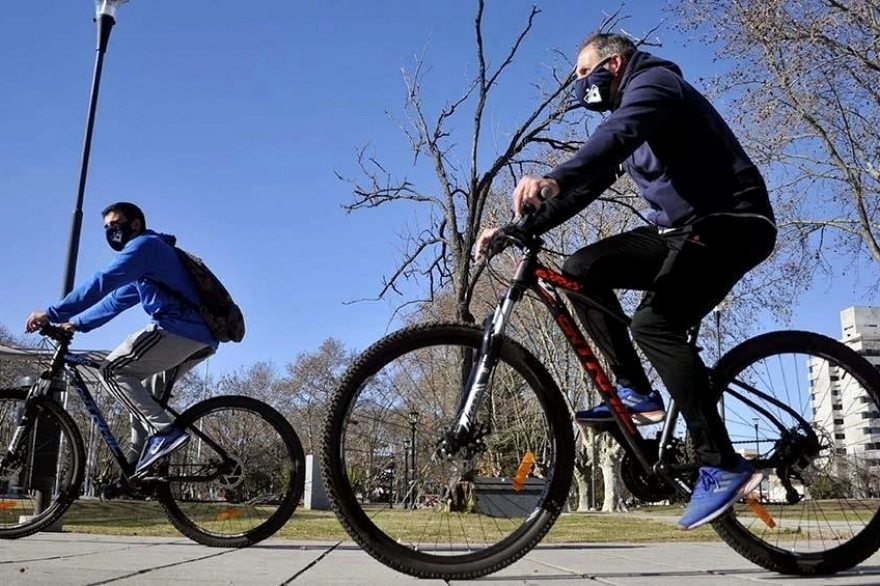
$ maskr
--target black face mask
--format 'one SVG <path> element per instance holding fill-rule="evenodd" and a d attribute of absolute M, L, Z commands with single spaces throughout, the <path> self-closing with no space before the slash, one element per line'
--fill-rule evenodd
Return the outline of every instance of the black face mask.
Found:
<path fill-rule="evenodd" d="M 128 222 L 115 224 L 106 227 L 105 231 L 105 235 L 108 243 L 111 248 L 116 251 L 121 251 L 129 240 L 131 240 L 133 232 L 132 222 Z"/>
<path fill-rule="evenodd" d="M 613 74 L 602 66 L 611 58 L 606 58 L 596 65 L 589 75 L 576 81 L 574 90 L 578 105 L 597 112 L 607 111 L 611 109 L 611 86 L 613 79 Z"/>

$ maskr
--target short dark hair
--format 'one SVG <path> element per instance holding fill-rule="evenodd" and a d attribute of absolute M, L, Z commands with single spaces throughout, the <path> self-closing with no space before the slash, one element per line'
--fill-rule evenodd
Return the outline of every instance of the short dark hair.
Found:
<path fill-rule="evenodd" d="M 627 61 L 629 61 L 637 49 L 632 40 L 625 36 L 619 34 L 611 33 L 594 32 L 587 37 L 580 45 L 578 51 L 578 55 L 588 46 L 593 45 L 599 58 L 603 59 L 615 53 L 621 55 Z"/>
<path fill-rule="evenodd" d="M 146 223 L 143 211 L 135 204 L 128 202 L 116 202 L 104 208 L 101 215 L 103 217 L 112 212 L 120 213 L 130 222 L 136 219 L 140 219 L 142 229 L 146 229 Z"/>

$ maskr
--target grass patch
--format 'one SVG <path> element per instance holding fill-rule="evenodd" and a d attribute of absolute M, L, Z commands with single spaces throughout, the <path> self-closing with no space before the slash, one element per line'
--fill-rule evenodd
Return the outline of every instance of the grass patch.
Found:
<path fill-rule="evenodd" d="M 709 525 L 690 531 L 680 531 L 674 522 L 684 509 L 680 505 L 636 508 L 632 513 L 563 513 L 543 541 L 547 543 L 674 542 L 715 541 L 719 538 Z M 77 500 L 65 515 L 63 525 L 64 531 L 115 535 L 180 537 L 179 533 L 171 526 L 160 506 L 154 502 L 116 500 L 111 502 L 92 500 Z M 441 534 L 456 539 L 462 536 L 483 535 L 492 540 L 507 534 L 521 521 L 497 519 L 475 514 L 450 516 L 425 509 L 416 511 L 377 509 L 368 514 L 383 531 L 398 537 L 424 543 L 426 535 Z M 790 506 L 769 503 L 766 508 L 780 524 L 779 534 L 800 533 L 799 522 L 807 511 L 806 519 L 821 523 L 836 522 L 855 522 L 858 527 L 871 518 L 877 509 L 877 502 L 869 499 L 859 506 L 849 501 L 848 508 L 835 502 L 813 501 Z M 350 541 L 349 537 L 332 512 L 300 509 L 274 537 L 300 541 Z M 740 519 L 748 526 L 759 523 L 743 505 L 736 504 Z M 461 536 L 456 533 L 456 528 L 461 528 Z M 805 533 L 799 538 L 810 538 Z"/>
<path fill-rule="evenodd" d="M 693 531 L 679 531 L 673 523 L 643 518 L 637 514 L 567 513 L 561 515 L 545 539 L 545 543 L 602 542 L 710 541 L 718 538 L 710 527 L 703 527 Z M 128 501 L 120 500 L 109 502 L 79 500 L 74 503 L 64 517 L 63 525 L 64 531 L 97 534 L 181 537 L 179 533 L 168 522 L 161 507 L 156 502 Z M 294 515 L 274 537 L 299 541 L 346 541 L 351 540 L 332 512 L 298 509 Z M 400 511 L 383 515 L 381 526 L 390 530 L 406 532 L 408 526 L 422 527 L 425 521 L 439 517 L 427 511 Z M 482 517 L 468 514 L 467 519 L 476 522 Z"/>

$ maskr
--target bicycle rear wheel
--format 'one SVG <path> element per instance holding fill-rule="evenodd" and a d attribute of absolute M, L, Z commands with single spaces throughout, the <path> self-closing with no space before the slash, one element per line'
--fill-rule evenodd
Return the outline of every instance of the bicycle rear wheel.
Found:
<path fill-rule="evenodd" d="M 857 565 L 880 548 L 880 401 L 880 374 L 874 366 L 845 344 L 814 333 L 795 331 L 771 332 L 746 341 L 721 358 L 714 372 L 715 381 L 723 390 L 722 414 L 735 447 L 748 458 L 753 458 L 764 474 L 764 482 L 747 498 L 760 503 L 740 503 L 712 525 L 721 538 L 744 557 L 769 570 L 787 574 L 831 574 Z"/>
<path fill-rule="evenodd" d="M 15 539 L 39 532 L 58 520 L 80 494 L 85 458 L 82 438 L 73 420 L 60 404 L 48 398 L 37 399 L 33 404 L 37 418 L 26 436 L 18 443 L 20 448 L 15 456 L 9 455 L 8 450 L 23 415 L 29 388 L 0 389 L 0 539 Z M 40 483 L 48 483 L 48 493 L 41 497 L 36 490 Z"/>
<path fill-rule="evenodd" d="M 158 482 L 156 496 L 170 522 L 183 534 L 196 542 L 212 547 L 245 547 L 266 539 L 278 531 L 294 513 L 304 490 L 305 459 L 299 438 L 287 420 L 271 406 L 250 397 L 226 395 L 211 398 L 196 404 L 179 416 L 176 423 L 190 433 L 192 438 L 185 447 L 171 454 L 167 466 L 167 482 Z"/>
<path fill-rule="evenodd" d="M 542 364 L 522 346 L 509 339 L 502 339 L 498 359 L 468 434 L 455 440 L 450 432 L 462 400 L 462 390 L 482 344 L 483 330 L 466 324 L 427 324 L 406 328 L 373 344 L 351 365 L 333 396 L 324 429 L 323 476 L 337 518 L 352 538 L 368 553 L 386 566 L 418 578 L 467 579 L 490 574 L 516 561 L 539 543 L 561 513 L 570 489 L 574 456 L 573 429 L 562 394 Z"/>

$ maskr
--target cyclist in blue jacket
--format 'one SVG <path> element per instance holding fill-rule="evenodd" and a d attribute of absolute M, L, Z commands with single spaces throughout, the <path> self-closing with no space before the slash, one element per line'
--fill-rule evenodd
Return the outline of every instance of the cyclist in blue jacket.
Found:
<path fill-rule="evenodd" d="M 715 307 L 747 272 L 765 260 L 774 250 L 777 228 L 764 179 L 723 119 L 702 94 L 684 80 L 678 65 L 638 49 L 628 38 L 619 35 L 596 33 L 584 40 L 577 55 L 575 93 L 578 103 L 589 110 L 611 112 L 573 156 L 542 177 L 526 176 L 520 180 L 513 193 L 514 213 L 520 216 L 526 204 L 536 210 L 529 229 L 538 235 L 568 220 L 589 205 L 624 172 L 630 176 L 649 205 L 649 225 L 597 241 L 573 253 L 564 264 L 563 270 L 608 305 L 622 311 L 614 289 L 630 289 L 646 291 L 630 323 L 633 337 L 652 364 L 684 416 L 701 465 L 693 495 L 678 525 L 687 530 L 715 519 L 759 484 L 762 475 L 734 450 L 710 388 L 708 372 L 698 353 L 687 342 L 687 331 Z M 580 320 L 611 364 L 621 398 L 638 424 L 662 421 L 665 409 L 661 394 L 652 389 L 624 325 L 598 310 L 575 305 Z M 594 425 L 614 421 L 607 406 L 602 405 L 577 413 L 579 421 Z M 497 229 L 487 227 L 478 238 L 477 251 L 483 250 Z"/>
<path fill-rule="evenodd" d="M 26 321 L 25 330 L 31 333 L 47 322 L 59 323 L 67 330 L 87 332 L 99 327 L 130 307 L 140 304 L 152 320 L 145 328 L 131 335 L 107 356 L 101 367 L 101 379 L 108 392 L 122 402 L 131 413 L 132 434 L 128 460 L 135 465 L 135 475 L 143 473 L 156 461 L 186 444 L 190 436 L 175 425 L 158 403 L 169 381 L 174 380 L 216 351 L 219 344 L 197 311 L 175 298 L 168 288 L 178 292 L 198 306 L 198 296 L 194 283 L 173 248 L 177 238 L 147 229 L 144 214 L 137 205 L 118 201 L 102 211 L 107 243 L 119 253 L 105 270 L 97 272 L 56 304 L 30 314 Z"/>

